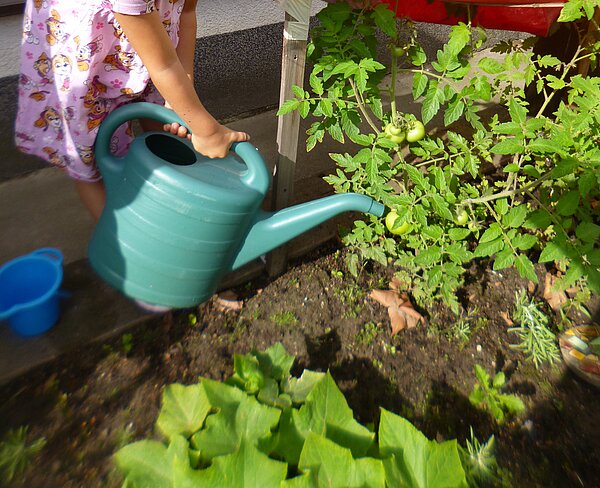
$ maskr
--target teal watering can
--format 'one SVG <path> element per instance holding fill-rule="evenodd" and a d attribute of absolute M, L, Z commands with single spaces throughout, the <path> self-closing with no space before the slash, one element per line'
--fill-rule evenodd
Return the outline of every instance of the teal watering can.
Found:
<path fill-rule="evenodd" d="M 258 150 L 248 142 L 237 143 L 232 146 L 233 153 L 222 159 L 209 159 L 196 152 L 190 141 L 164 132 L 147 132 L 135 138 L 125 156 L 118 157 L 111 154 L 111 140 L 116 128 L 132 119 L 145 118 L 165 123 L 182 122 L 172 111 L 156 104 L 134 103 L 120 107 L 109 115 L 101 125 L 95 147 L 97 163 L 104 179 L 107 194 L 106 205 L 89 244 L 88 255 L 92 267 L 108 283 L 129 297 L 156 305 L 180 308 L 190 307 L 203 302 L 214 294 L 223 276 L 323 222 L 345 211 L 357 211 L 383 216 L 384 206 L 364 195 L 354 194 L 334 195 L 271 213 L 259 209 L 271 182 L 271 176 Z"/>

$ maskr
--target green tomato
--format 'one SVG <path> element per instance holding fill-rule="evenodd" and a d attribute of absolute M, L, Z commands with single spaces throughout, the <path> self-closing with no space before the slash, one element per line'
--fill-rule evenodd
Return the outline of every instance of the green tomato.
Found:
<path fill-rule="evenodd" d="M 395 210 L 391 210 L 386 217 L 385 221 L 386 227 L 391 234 L 398 235 L 402 235 L 408 232 L 411 227 L 410 223 L 406 222 L 403 223 L 398 227 L 394 229 L 394 225 L 396 221 L 399 217 Z"/>
<path fill-rule="evenodd" d="M 423 139 L 425 135 L 425 128 L 423 124 L 419 121 L 414 121 L 409 123 L 409 127 L 406 136 L 406 140 L 409 142 L 415 142 L 419 141 Z"/>
<path fill-rule="evenodd" d="M 388 139 L 397 144 L 401 144 L 405 139 L 405 135 L 404 131 L 400 128 L 395 126 L 393 123 L 389 123 L 385 128 L 385 134 Z"/>
<path fill-rule="evenodd" d="M 469 219 L 469 216 L 466 210 L 462 209 L 455 216 L 455 220 L 454 220 L 456 224 L 462 226 L 466 225 Z"/>
<path fill-rule="evenodd" d="M 404 56 L 405 50 L 403 47 L 394 47 L 393 46 L 392 51 L 393 56 L 398 57 Z"/>

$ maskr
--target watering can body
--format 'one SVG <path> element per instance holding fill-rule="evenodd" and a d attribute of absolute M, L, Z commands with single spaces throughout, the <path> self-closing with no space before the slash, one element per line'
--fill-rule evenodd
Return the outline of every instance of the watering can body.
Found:
<path fill-rule="evenodd" d="M 232 146 L 233 154 L 221 159 L 209 159 L 194 151 L 191 141 L 166 133 L 145 133 L 135 138 L 125 156 L 116 158 L 110 151 L 112 134 L 120 125 L 134 118 L 148 118 L 167 123 L 175 121 L 182 123 L 173 112 L 155 104 L 136 103 L 123 106 L 110 114 L 102 124 L 96 141 L 96 158 L 105 182 L 107 196 L 105 208 L 94 232 L 87 251 L 91 265 L 103 279 L 129 297 L 158 305 L 182 308 L 202 303 L 214 294 L 223 275 L 325 220 L 322 208 L 310 210 L 300 209 L 285 216 L 263 212 L 260 207 L 271 182 L 271 177 L 258 150 L 248 143 L 239 143 Z M 330 204 L 329 214 L 351 209 L 341 200 Z M 357 195 L 364 206 L 374 204 L 368 197 Z M 383 213 L 383 208 L 376 207 L 376 212 Z"/>

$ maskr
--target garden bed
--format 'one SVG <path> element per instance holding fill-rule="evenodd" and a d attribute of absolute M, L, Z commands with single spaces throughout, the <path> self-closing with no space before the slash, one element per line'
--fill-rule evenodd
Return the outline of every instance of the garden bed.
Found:
<path fill-rule="evenodd" d="M 528 289 L 531 294 L 540 293 L 512 269 L 492 273 L 484 261 L 473 264 L 459 296 L 466 315 L 460 321 L 447 309 L 420 310 L 429 322 L 391 336 L 387 309 L 368 297 L 370 290 L 387 288 L 391 275 L 380 267 L 363 271 L 357 281 L 346 272 L 343 249 L 332 243 L 294 263 L 286 274 L 272 281 L 264 277 L 235 290 L 242 307 L 225 307 L 216 297 L 194 310 L 159 316 L 112 343 L 87 347 L 12 382 L 1 390 L 0 432 L 28 425 L 27 442 L 43 437 L 47 442 L 14 485 L 32 487 L 81 487 L 120 486 L 122 479 L 111 457 L 120 447 L 134 440 L 153 437 L 163 387 L 174 382 L 194 384 L 200 376 L 225 381 L 233 372 L 233 354 L 265 349 L 279 341 L 297 359 L 292 372 L 298 374 L 305 368 L 331 372 L 360 423 L 378 422 L 380 406 L 406 418 L 433 440 L 457 439 L 464 446 L 472 428 L 480 442 L 495 434 L 497 460 L 511 486 L 600 486 L 597 462 L 600 456 L 599 392 L 573 375 L 562 362 L 537 368 L 509 344 L 516 342 L 516 335 L 507 331 L 514 307 L 516 290 Z M 473 407 L 468 398 L 475 383 L 474 367 L 477 363 L 490 373 L 502 371 L 507 375 L 506 392 L 518 395 L 526 405 L 526 412 L 499 424 L 487 412 Z M 456 326 L 460 322 L 468 324 L 468 329 Z"/>

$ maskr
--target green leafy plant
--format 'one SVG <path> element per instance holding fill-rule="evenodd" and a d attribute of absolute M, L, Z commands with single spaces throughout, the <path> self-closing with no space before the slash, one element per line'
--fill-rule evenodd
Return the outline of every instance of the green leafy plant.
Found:
<path fill-rule="evenodd" d="M 545 362 L 552 363 L 560 359 L 560 354 L 558 349 L 556 335 L 548 328 L 549 322 L 549 318 L 539 307 L 533 298 L 528 298 L 526 291 L 516 292 L 516 300 L 513 318 L 519 325 L 516 327 L 508 328 L 509 332 L 515 332 L 519 338 L 519 344 L 510 346 L 516 349 L 523 351 L 529 360 L 533 361 L 536 368 L 538 368 Z"/>
<path fill-rule="evenodd" d="M 466 447 L 461 449 L 461 455 L 466 469 L 467 477 L 471 486 L 492 486 L 500 484 L 501 478 L 495 454 L 495 437 L 492 435 L 484 444 L 475 437 L 472 426 L 470 429 L 470 439 L 466 439 Z"/>
<path fill-rule="evenodd" d="M 354 228 L 344 231 L 343 239 L 348 248 L 347 267 L 355 275 L 366 260 L 393 265 L 422 307 L 442 298 L 457 314 L 460 308 L 455 292 L 462 283 L 467 264 L 477 257 L 491 260 L 494 271 L 514 266 L 522 276 L 537 283 L 534 262 L 554 264 L 563 274 L 557 286 L 563 289 L 574 287 L 600 292 L 600 134 L 600 78 L 573 75 L 573 68 L 582 61 L 596 65 L 600 48 L 596 25 L 590 16 L 600 0 L 573 0 L 565 5 L 560 21 L 572 21 L 586 17 L 591 28 L 579 30 L 580 42 L 570 59 L 535 54 L 531 49 L 533 42 L 499 44 L 489 56 L 478 53 L 486 38 L 485 30 L 461 23 L 452 27 L 446 44 L 437 52 L 435 59 L 428 60 L 412 23 L 397 19 L 386 4 L 355 9 L 342 1 L 329 5 L 318 14 L 319 25 L 314 28 L 307 53 L 314 65 L 309 78 L 310 91 L 294 86 L 294 98 L 286 101 L 279 110 L 280 116 L 295 110 L 304 118 L 314 120 L 307 132 L 308 152 L 327 136 L 342 143 L 350 141 L 349 152 L 330 154 L 336 165 L 335 173 L 325 178 L 336 191 L 364 193 L 384 203 L 394 213 L 387 223 L 374 217 L 354 222 Z M 420 114 L 404 113 L 397 104 L 396 85 L 400 73 L 412 76 L 412 97 L 420 104 Z M 446 129 L 407 141 L 406 135 L 421 121 L 430 132 L 432 122 Z M 541 98 L 540 108 L 532 112 L 524 87 L 531 87 Z M 567 95 L 553 114 L 545 113 L 551 102 L 560 97 L 560 90 Z M 378 58 L 378 46 L 389 49 L 389 67 Z M 470 128 L 458 130 L 452 124 L 460 120 Z M 389 93 L 389 106 L 383 102 L 382 92 Z M 497 110 L 482 110 L 493 103 Z"/>
<path fill-rule="evenodd" d="M 5 434 L 4 438 L 0 443 L 0 472 L 2 475 L 0 479 L 10 483 L 14 479 L 25 471 L 34 458 L 41 452 L 46 443 L 45 437 L 39 438 L 29 445 L 27 443 L 27 435 L 28 427 L 24 426 L 14 430 L 10 430 Z"/>
<path fill-rule="evenodd" d="M 286 326 L 292 325 L 298 322 L 298 319 L 294 313 L 290 311 L 285 311 L 281 312 L 275 313 L 270 316 L 270 320 L 276 324 L 281 327 Z"/>
<path fill-rule="evenodd" d="M 475 373 L 477 381 L 469 397 L 470 402 L 476 407 L 487 409 L 490 413 L 498 422 L 502 422 L 507 414 L 512 415 L 519 414 L 525 410 L 525 406 L 521 399 L 517 396 L 512 394 L 505 394 L 501 392 L 506 383 L 506 379 L 503 372 L 498 372 L 493 379 L 489 375 L 484 368 L 477 364 L 475 367 Z"/>
<path fill-rule="evenodd" d="M 382 409 L 377 433 L 357 422 L 343 395 L 329 373 L 319 373 L 305 370 L 299 378 L 289 375 L 294 359 L 278 344 L 262 352 L 234 357 L 234 374 L 225 384 L 201 377 L 199 383 L 187 386 L 174 384 L 165 388 L 156 425 L 165 441 L 143 440 L 125 446 L 116 453 L 116 460 L 128 487 L 156 487 L 189 486 L 262 488 L 277 487 L 367 487 L 402 486 L 419 488 L 466 487 L 467 483 L 456 440 L 439 443 L 428 439 L 404 418 Z"/>

